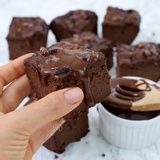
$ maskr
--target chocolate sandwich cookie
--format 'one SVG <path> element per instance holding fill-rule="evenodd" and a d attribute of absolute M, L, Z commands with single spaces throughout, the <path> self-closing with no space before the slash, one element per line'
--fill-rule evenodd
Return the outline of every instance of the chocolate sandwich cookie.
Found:
<path fill-rule="evenodd" d="M 148 83 L 145 79 L 137 79 L 139 80 L 133 79 L 122 78 L 119 78 L 111 80 L 111 94 L 106 99 L 103 103 L 103 104 L 107 110 L 116 115 L 120 117 L 129 119 L 138 120 L 150 119 L 160 114 L 160 89 L 157 85 Z"/>

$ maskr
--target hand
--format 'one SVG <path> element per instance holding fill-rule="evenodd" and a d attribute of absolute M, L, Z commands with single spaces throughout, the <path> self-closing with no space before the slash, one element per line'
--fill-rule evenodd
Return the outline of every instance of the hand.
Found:
<path fill-rule="evenodd" d="M 83 98 L 83 93 L 81 89 L 77 87 L 60 90 L 52 93 L 48 95 L 40 100 L 33 103 L 23 108 L 17 109 L 17 107 L 26 96 L 30 94 L 31 90 L 29 83 L 26 76 L 24 72 L 24 67 L 23 63 L 24 59 L 32 55 L 33 54 L 27 54 L 5 65 L 0 67 L 0 160 L 31 160 L 33 155 L 37 150 L 56 130 L 59 127 L 65 122 L 62 117 L 77 107 L 81 102 Z"/>

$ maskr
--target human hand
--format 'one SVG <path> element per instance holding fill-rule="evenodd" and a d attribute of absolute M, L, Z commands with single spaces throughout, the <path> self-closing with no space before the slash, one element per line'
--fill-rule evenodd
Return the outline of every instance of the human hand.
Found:
<path fill-rule="evenodd" d="M 81 102 L 84 96 L 82 91 L 79 87 L 65 89 L 54 92 L 48 95 L 40 100 L 33 103 L 23 108 L 17 109 L 17 107 L 26 96 L 30 94 L 31 90 L 28 80 L 25 74 L 23 62 L 26 58 L 33 54 L 27 54 L 5 65 L 0 67 L 0 160 L 31 160 L 33 155 L 42 144 L 65 122 L 62 117 L 77 107 Z"/>

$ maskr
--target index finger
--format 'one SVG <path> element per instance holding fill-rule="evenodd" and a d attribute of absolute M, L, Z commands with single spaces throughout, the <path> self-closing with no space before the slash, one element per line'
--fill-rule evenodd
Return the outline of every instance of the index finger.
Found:
<path fill-rule="evenodd" d="M 4 86 L 5 86 L 20 76 L 24 74 L 25 69 L 24 68 L 24 63 L 23 65 L 24 60 L 34 54 L 32 53 L 28 53 L 30 54 L 27 54 L 16 59 L 12 61 L 7 64 L 0 67 L 0 94 L 2 91 Z"/>

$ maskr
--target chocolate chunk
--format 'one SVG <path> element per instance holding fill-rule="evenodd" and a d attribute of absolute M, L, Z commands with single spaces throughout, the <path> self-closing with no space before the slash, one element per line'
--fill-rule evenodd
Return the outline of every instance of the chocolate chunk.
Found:
<path fill-rule="evenodd" d="M 55 75 L 59 75 L 68 73 L 69 72 L 69 68 L 64 66 L 63 68 L 59 68 L 55 73 Z"/>

